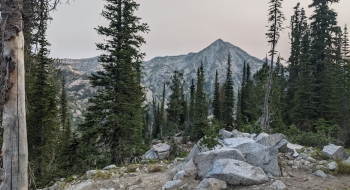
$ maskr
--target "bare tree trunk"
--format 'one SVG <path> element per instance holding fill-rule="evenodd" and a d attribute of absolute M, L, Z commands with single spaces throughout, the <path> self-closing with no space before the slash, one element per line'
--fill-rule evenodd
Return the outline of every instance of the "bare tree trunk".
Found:
<path fill-rule="evenodd" d="M 2 45 L 3 49 L 2 53 L 1 74 L 1 102 L 3 109 L 2 128 L 4 129 L 3 142 L 3 164 L 5 172 L 5 178 L 0 187 L 1 190 L 23 190 L 28 189 L 28 150 L 26 124 L 25 99 L 24 47 L 23 24 L 22 18 L 23 0 L 1 0 L 1 15 L 4 20 L 5 18 L 2 40 Z"/>
<path fill-rule="evenodd" d="M 269 77 L 267 83 L 267 87 L 265 95 L 263 111 L 263 115 L 261 116 L 260 121 L 261 128 L 265 131 L 270 129 L 269 122 L 269 96 L 270 94 L 272 81 L 273 65 L 275 51 L 276 41 L 277 20 L 277 8 L 275 3 L 274 8 L 275 8 L 274 15 L 274 27 L 272 43 L 271 57 L 271 61 L 269 71 Z"/>

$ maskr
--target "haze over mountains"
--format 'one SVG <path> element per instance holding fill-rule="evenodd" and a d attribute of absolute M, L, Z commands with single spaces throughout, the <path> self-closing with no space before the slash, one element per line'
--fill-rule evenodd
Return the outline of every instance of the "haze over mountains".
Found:
<path fill-rule="evenodd" d="M 225 79 L 228 55 L 231 55 L 232 65 L 232 70 L 234 79 L 235 89 L 241 85 L 241 78 L 244 61 L 250 64 L 252 73 L 255 73 L 262 65 L 264 61 L 250 55 L 240 48 L 222 40 L 218 39 L 200 52 L 196 53 L 190 53 L 186 55 L 156 57 L 143 63 L 144 69 L 144 75 L 141 83 L 148 88 L 145 89 L 147 101 L 151 102 L 153 96 L 161 97 L 163 83 L 169 81 L 172 74 L 175 69 L 183 73 L 186 83 L 185 90 L 188 94 L 190 84 L 192 79 L 196 80 L 196 71 L 202 60 L 204 65 L 206 82 L 205 89 L 208 93 L 212 93 L 213 89 L 213 85 L 215 78 L 215 71 L 217 70 L 219 74 L 219 81 L 223 83 Z M 69 98 L 71 114 L 73 115 L 73 123 L 77 124 L 81 121 L 83 110 L 87 107 L 88 98 L 92 96 L 96 90 L 92 88 L 87 77 L 93 72 L 103 69 L 102 65 L 97 61 L 98 57 L 83 59 L 64 59 L 55 62 L 56 67 L 62 70 L 63 73 L 66 77 L 67 84 L 66 85 Z M 170 93 L 168 90 L 167 95 Z"/>

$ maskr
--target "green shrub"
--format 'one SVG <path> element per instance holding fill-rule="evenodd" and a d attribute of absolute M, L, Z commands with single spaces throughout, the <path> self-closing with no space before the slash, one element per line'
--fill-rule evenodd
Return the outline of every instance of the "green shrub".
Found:
<path fill-rule="evenodd" d="M 112 175 L 111 173 L 102 171 L 98 171 L 96 174 L 96 175 L 93 176 L 92 179 L 110 179 Z"/>

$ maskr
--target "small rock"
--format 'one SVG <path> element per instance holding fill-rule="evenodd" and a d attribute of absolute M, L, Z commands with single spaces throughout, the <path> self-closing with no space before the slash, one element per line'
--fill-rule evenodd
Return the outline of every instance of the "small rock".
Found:
<path fill-rule="evenodd" d="M 103 168 L 103 170 L 108 170 L 117 168 L 117 166 L 113 164 L 114 165 L 110 165 Z"/>
<path fill-rule="evenodd" d="M 332 179 L 336 179 L 333 175 L 327 174 L 327 178 Z"/>
<path fill-rule="evenodd" d="M 337 162 L 336 164 L 333 160 L 333 162 L 331 162 L 327 164 L 327 168 L 331 171 L 337 170 L 338 168 Z"/>
<path fill-rule="evenodd" d="M 349 165 L 350 167 L 350 156 L 348 159 L 343 161 L 342 163 L 346 165 Z"/>
<path fill-rule="evenodd" d="M 181 182 L 181 180 L 177 180 L 173 181 L 170 181 L 166 182 L 162 188 L 162 190 L 167 190 L 174 187 L 178 186 Z"/>
<path fill-rule="evenodd" d="M 185 174 L 185 171 L 183 170 L 179 171 L 173 178 L 174 182 L 176 180 L 183 179 Z"/>
<path fill-rule="evenodd" d="M 308 157 L 307 160 L 308 161 L 312 163 L 315 163 L 316 161 L 317 160 L 311 157 Z"/>
<path fill-rule="evenodd" d="M 278 180 L 277 180 L 270 186 L 274 189 L 276 189 L 281 190 L 287 188 L 285 184 L 282 182 Z"/>
<path fill-rule="evenodd" d="M 227 185 L 225 181 L 219 179 L 211 178 L 205 178 L 200 182 L 196 188 L 196 190 L 217 190 L 226 189 L 227 187 Z"/>
<path fill-rule="evenodd" d="M 87 179 L 91 179 L 94 175 L 96 175 L 98 171 L 96 170 L 88 170 L 90 171 L 86 171 L 86 173 Z"/>
<path fill-rule="evenodd" d="M 292 156 L 295 158 L 299 156 L 299 154 L 295 149 L 294 152 Z"/>
<path fill-rule="evenodd" d="M 326 146 L 325 145 L 322 151 L 322 153 L 332 159 L 340 159 L 345 160 L 349 158 L 349 155 L 342 146 L 337 146 L 333 144 L 330 144 Z"/>
<path fill-rule="evenodd" d="M 318 161 L 318 164 L 322 165 L 323 164 L 328 163 L 328 161 L 324 160 L 320 160 L 322 161 Z"/>
<path fill-rule="evenodd" d="M 317 165 L 315 168 L 318 170 L 324 169 L 326 168 L 322 165 Z"/>
<path fill-rule="evenodd" d="M 310 155 L 305 153 L 300 153 L 302 154 L 298 155 L 304 159 L 308 159 L 306 158 L 310 157 Z"/>
<path fill-rule="evenodd" d="M 267 176 L 271 179 L 275 179 L 275 177 L 270 173 L 268 173 Z"/>
<path fill-rule="evenodd" d="M 318 170 L 313 174 L 316 176 L 324 178 L 327 178 L 327 174 L 325 174 L 322 170 Z"/>
<path fill-rule="evenodd" d="M 234 134 L 224 129 L 220 129 L 219 134 L 220 134 L 222 139 L 229 138 L 233 138 L 234 136 Z"/>
<path fill-rule="evenodd" d="M 240 131 L 239 133 L 239 131 L 235 129 L 231 132 L 235 138 L 243 138 L 244 137 Z"/>
<path fill-rule="evenodd" d="M 286 163 L 290 166 L 293 166 L 294 165 L 294 161 L 292 160 L 290 160 Z"/>

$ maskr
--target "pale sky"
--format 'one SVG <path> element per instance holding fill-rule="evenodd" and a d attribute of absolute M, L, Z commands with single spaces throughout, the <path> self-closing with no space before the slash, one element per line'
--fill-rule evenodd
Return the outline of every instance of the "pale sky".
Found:
<path fill-rule="evenodd" d="M 141 50 L 146 53 L 145 61 L 149 60 L 157 56 L 165 56 L 185 54 L 192 52 L 197 52 L 203 49 L 219 38 L 241 48 L 251 55 L 259 58 L 263 58 L 269 50 L 265 34 L 267 30 L 266 25 L 268 25 L 267 21 L 268 5 L 269 0 L 138 0 L 140 7 L 136 14 L 143 19 L 141 21 L 148 24 L 151 31 L 144 35 L 147 43 L 143 46 Z M 98 35 L 94 29 L 99 25 L 107 25 L 108 23 L 100 14 L 103 8 L 105 1 L 99 0 L 71 0 L 70 5 L 64 4 L 58 7 L 58 10 L 51 14 L 54 20 L 50 22 L 47 33 L 49 42 L 51 43 L 51 52 L 50 56 L 54 58 L 88 58 L 100 55 L 101 51 L 96 50 L 95 43 L 103 41 L 103 37 Z M 338 25 L 343 28 L 345 23 L 350 27 L 350 0 L 340 0 L 340 3 L 331 6 L 338 14 Z M 283 11 L 287 20 L 284 22 L 284 26 L 289 26 L 290 18 L 293 13 L 293 8 L 299 1 L 306 10 L 307 16 L 311 16 L 313 10 L 307 7 L 313 0 L 284 0 L 283 5 Z M 290 29 L 286 27 L 276 48 L 286 60 L 289 56 L 290 46 L 288 36 Z"/>

